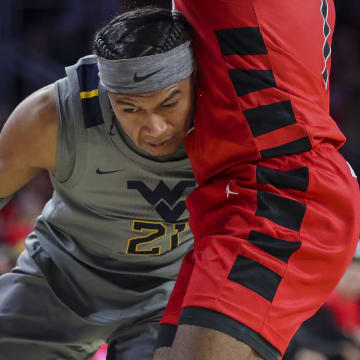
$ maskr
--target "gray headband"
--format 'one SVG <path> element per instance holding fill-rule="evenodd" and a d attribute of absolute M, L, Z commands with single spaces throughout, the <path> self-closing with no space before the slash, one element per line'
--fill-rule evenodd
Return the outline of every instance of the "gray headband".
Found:
<path fill-rule="evenodd" d="M 162 89 L 179 82 L 191 75 L 194 69 L 195 60 L 190 41 L 186 42 L 168 52 L 136 58 L 117 60 L 109 60 L 102 57 L 98 57 L 98 64 L 100 81 L 103 87 L 110 92 L 117 93 L 133 94 L 150 92 Z"/>

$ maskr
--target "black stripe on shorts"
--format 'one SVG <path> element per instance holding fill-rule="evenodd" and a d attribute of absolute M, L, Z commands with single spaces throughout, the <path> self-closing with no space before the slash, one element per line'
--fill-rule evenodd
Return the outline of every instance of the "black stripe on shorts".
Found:
<path fill-rule="evenodd" d="M 282 278 L 282 277 L 263 265 L 253 260 L 241 255 L 238 255 L 228 277 L 228 279 L 237 283 L 251 290 L 271 302 L 272 302 Z"/>
<path fill-rule="evenodd" d="M 223 314 L 216 311 L 199 307 L 184 307 L 179 320 L 179 325 L 193 325 L 216 330 L 233 337 L 248 345 L 262 357 L 266 360 L 278 360 L 281 355 L 281 353 L 262 336 L 245 325 Z"/>
<path fill-rule="evenodd" d="M 300 153 L 304 152 L 309 151 L 312 147 L 309 137 L 306 137 L 287 143 L 286 144 L 271 148 L 260 151 L 262 158 L 268 158 L 280 156 L 284 155 L 288 155 Z"/>
<path fill-rule="evenodd" d="M 276 87 L 276 84 L 273 72 L 270 70 L 249 70 L 231 69 L 228 73 L 230 77 L 237 95 L 238 96 L 242 96 L 255 91 Z"/>
<path fill-rule="evenodd" d="M 281 171 L 261 166 L 257 166 L 256 171 L 257 182 L 260 184 L 272 185 L 279 189 L 282 188 L 293 189 L 302 191 L 306 191 L 309 185 L 309 171 L 308 167 L 304 167 L 288 171 Z"/>
<path fill-rule="evenodd" d="M 248 122 L 254 137 L 262 135 L 279 129 L 296 123 L 297 122 L 293 111 L 292 106 L 290 101 L 282 101 L 284 102 L 279 102 L 268 105 L 266 105 L 244 111 L 244 114 Z"/>
<path fill-rule="evenodd" d="M 176 336 L 177 326 L 173 325 L 165 324 L 161 324 L 159 330 L 158 338 L 157 339 L 156 348 L 165 347 L 171 347 L 173 343 L 175 336 Z"/>
<path fill-rule="evenodd" d="M 258 191 L 257 200 L 258 204 L 255 216 L 263 217 L 268 219 L 275 223 L 287 228 L 295 231 L 299 231 L 306 210 L 306 206 L 304 203 L 285 197 L 270 192 L 262 191 Z"/>
<path fill-rule="evenodd" d="M 262 233 L 254 231 L 251 231 L 248 240 L 251 243 L 272 256 L 286 263 L 288 263 L 290 256 L 301 247 L 301 241 L 289 241 L 278 239 Z"/>
<path fill-rule="evenodd" d="M 242 28 L 231 28 L 216 30 L 215 33 L 223 56 L 240 55 L 238 56 L 255 55 L 260 55 L 268 53 L 261 33 L 259 27 L 246 27 Z"/>

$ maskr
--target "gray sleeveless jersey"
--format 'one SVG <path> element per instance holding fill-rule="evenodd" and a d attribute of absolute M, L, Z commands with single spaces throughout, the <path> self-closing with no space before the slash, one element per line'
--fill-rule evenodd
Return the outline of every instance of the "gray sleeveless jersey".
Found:
<path fill-rule="evenodd" d="M 95 56 L 89 56 L 79 60 L 76 65 L 66 68 L 67 77 L 56 82 L 57 106 L 60 124 L 59 129 L 56 174 L 50 174 L 55 191 L 37 221 L 34 233 L 29 236 L 26 242 L 28 250 L 44 274 L 56 295 L 78 315 L 97 322 L 107 323 L 122 320 L 138 307 L 139 311 L 155 312 L 165 305 L 173 282 L 167 281 L 175 279 L 183 256 L 192 246 L 192 236 L 188 224 L 188 213 L 185 206 L 185 199 L 195 186 L 195 182 L 189 161 L 186 157 L 178 160 L 160 162 L 142 156 L 130 148 L 113 125 L 113 114 L 106 91 L 99 86 L 98 72 Z M 132 308 L 129 312 L 123 310 Z"/>

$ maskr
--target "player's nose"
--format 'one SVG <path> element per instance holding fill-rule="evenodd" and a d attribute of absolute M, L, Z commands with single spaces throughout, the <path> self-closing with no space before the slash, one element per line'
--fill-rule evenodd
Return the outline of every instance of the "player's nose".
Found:
<path fill-rule="evenodd" d="M 154 137 L 160 136 L 165 132 L 166 132 L 168 126 L 166 120 L 161 116 L 157 114 L 150 114 L 147 120 L 146 127 L 146 132 L 150 135 Z"/>

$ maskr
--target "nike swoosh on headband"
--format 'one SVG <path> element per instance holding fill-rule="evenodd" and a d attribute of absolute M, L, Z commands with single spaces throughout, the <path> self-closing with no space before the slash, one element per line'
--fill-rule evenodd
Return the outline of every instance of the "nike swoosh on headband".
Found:
<path fill-rule="evenodd" d="M 137 71 L 134 75 L 134 79 L 133 77 L 134 82 L 141 82 L 154 75 L 158 73 L 164 69 L 165 68 L 162 68 L 152 73 L 148 74 L 144 76 L 138 76 Z"/>

